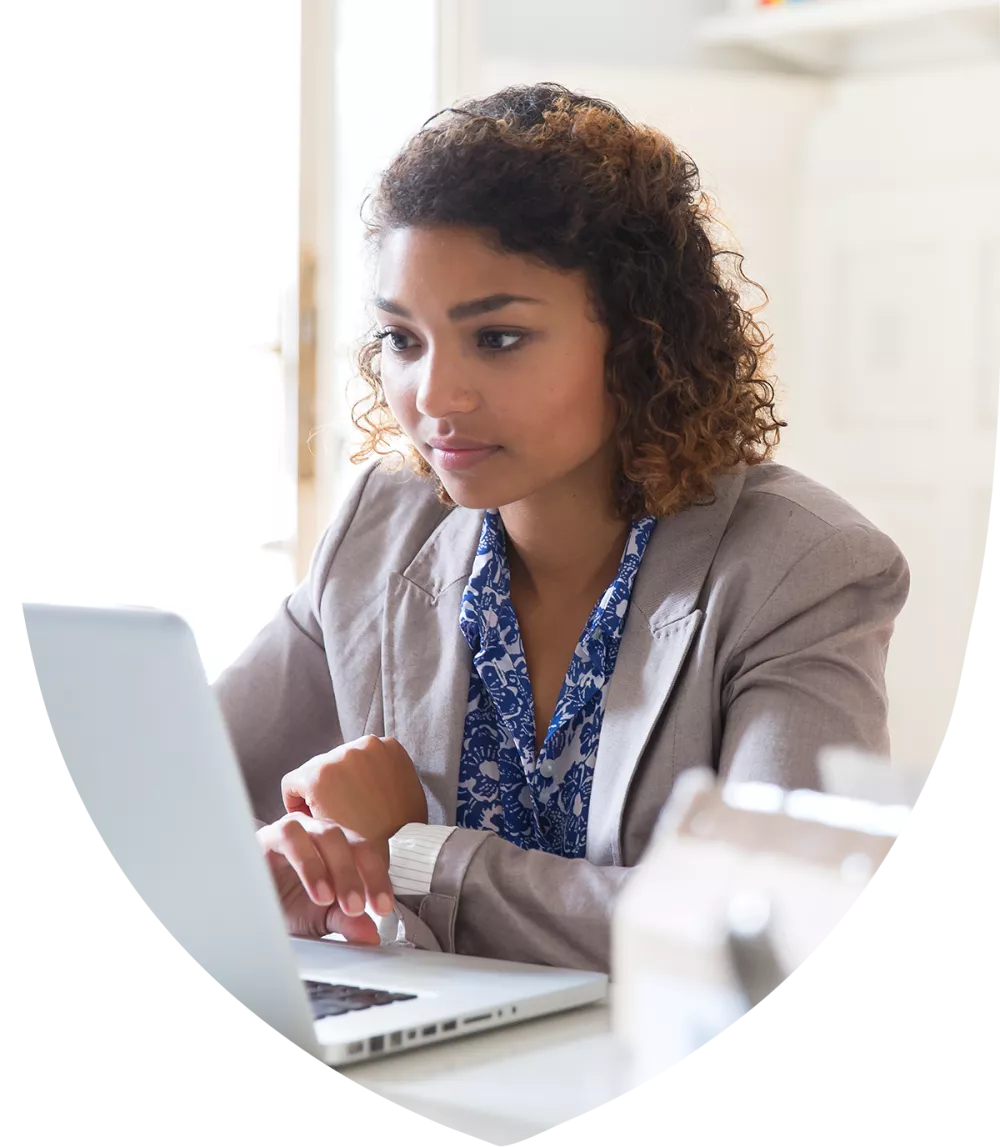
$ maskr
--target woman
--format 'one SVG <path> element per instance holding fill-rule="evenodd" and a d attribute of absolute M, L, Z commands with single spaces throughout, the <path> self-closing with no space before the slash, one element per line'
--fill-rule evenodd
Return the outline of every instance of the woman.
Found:
<path fill-rule="evenodd" d="M 908 567 L 895 545 L 835 494 L 769 459 L 780 432 L 772 388 L 761 372 L 766 339 L 723 275 L 694 165 L 657 131 L 630 123 L 612 106 L 549 84 L 505 90 L 433 118 L 385 170 L 371 203 L 378 328 L 359 356 L 372 398 L 354 410 L 366 440 L 355 461 L 386 452 L 402 436 L 412 472 L 369 463 L 316 550 L 308 578 L 217 685 L 291 931 L 378 942 L 365 902 L 379 915 L 398 909 L 402 939 L 447 950 L 575 967 L 607 968 L 612 902 L 643 851 L 678 772 L 707 763 L 722 776 L 817 788 L 816 754 L 829 743 L 887 752 L 885 658 L 894 619 L 908 594 Z"/>

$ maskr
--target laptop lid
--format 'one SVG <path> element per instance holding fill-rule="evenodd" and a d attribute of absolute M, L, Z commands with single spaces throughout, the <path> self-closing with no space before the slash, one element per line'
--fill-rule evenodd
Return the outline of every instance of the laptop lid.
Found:
<path fill-rule="evenodd" d="M 25 603 L 27 631 L 38 680 L 55 737 L 83 803 L 114 858 L 146 904 L 199 964 L 248 1008 L 303 1049 L 320 1055 L 310 1012 L 268 869 L 254 835 L 252 813 L 235 756 L 188 625 L 176 615 L 147 609 L 109 609 Z"/>

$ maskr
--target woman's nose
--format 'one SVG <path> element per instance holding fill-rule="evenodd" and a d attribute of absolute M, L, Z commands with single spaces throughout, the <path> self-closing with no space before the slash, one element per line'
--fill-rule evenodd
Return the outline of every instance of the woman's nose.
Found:
<path fill-rule="evenodd" d="M 478 398 L 468 376 L 468 366 L 459 360 L 445 354 L 437 353 L 425 358 L 425 368 L 417 390 L 416 404 L 419 411 L 427 418 L 440 419 L 455 413 L 467 413 L 476 407 Z"/>

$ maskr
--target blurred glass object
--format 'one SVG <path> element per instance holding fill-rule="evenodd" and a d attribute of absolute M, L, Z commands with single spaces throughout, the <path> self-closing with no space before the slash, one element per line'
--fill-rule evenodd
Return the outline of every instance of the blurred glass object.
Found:
<path fill-rule="evenodd" d="M 771 907 L 769 899 L 757 893 L 740 893 L 731 900 L 726 912 L 726 942 L 729 961 L 748 1006 L 754 1007 L 782 982 L 787 974 L 776 955 L 771 934 Z"/>
<path fill-rule="evenodd" d="M 765 997 L 820 944 L 859 895 L 891 847 L 910 810 L 905 804 L 883 804 L 865 797 L 800 790 L 788 793 L 776 786 L 752 783 L 720 784 L 709 769 L 692 769 L 679 776 L 648 850 L 616 904 L 612 935 L 613 1024 L 624 1053 L 632 1086 L 663 1070 L 713 1037 Z"/>

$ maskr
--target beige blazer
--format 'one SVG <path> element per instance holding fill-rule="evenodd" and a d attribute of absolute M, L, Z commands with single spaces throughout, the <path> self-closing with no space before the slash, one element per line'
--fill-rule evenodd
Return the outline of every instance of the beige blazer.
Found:
<path fill-rule="evenodd" d="M 403 899 L 406 934 L 422 947 L 568 966 L 607 969 L 611 905 L 630 869 L 639 861 L 677 774 L 690 765 L 708 765 L 724 777 L 817 787 L 816 754 L 825 745 L 852 745 L 881 754 L 889 752 L 884 666 L 893 623 L 909 592 L 908 566 L 895 544 L 839 497 L 793 470 L 769 462 L 720 477 L 714 501 L 659 521 L 639 568 L 606 705 L 593 778 L 586 859 L 567 859 L 520 849 L 487 831 L 457 829 L 439 855 L 429 896 Z M 460 603 L 479 540 L 483 511 L 442 507 L 427 481 L 368 464 L 312 556 L 311 573 L 215 686 L 258 819 L 269 822 L 281 816 L 280 777 L 313 756 L 368 733 L 398 738 L 413 759 L 427 792 L 430 823 L 453 824 L 472 655 L 458 625 Z"/>

